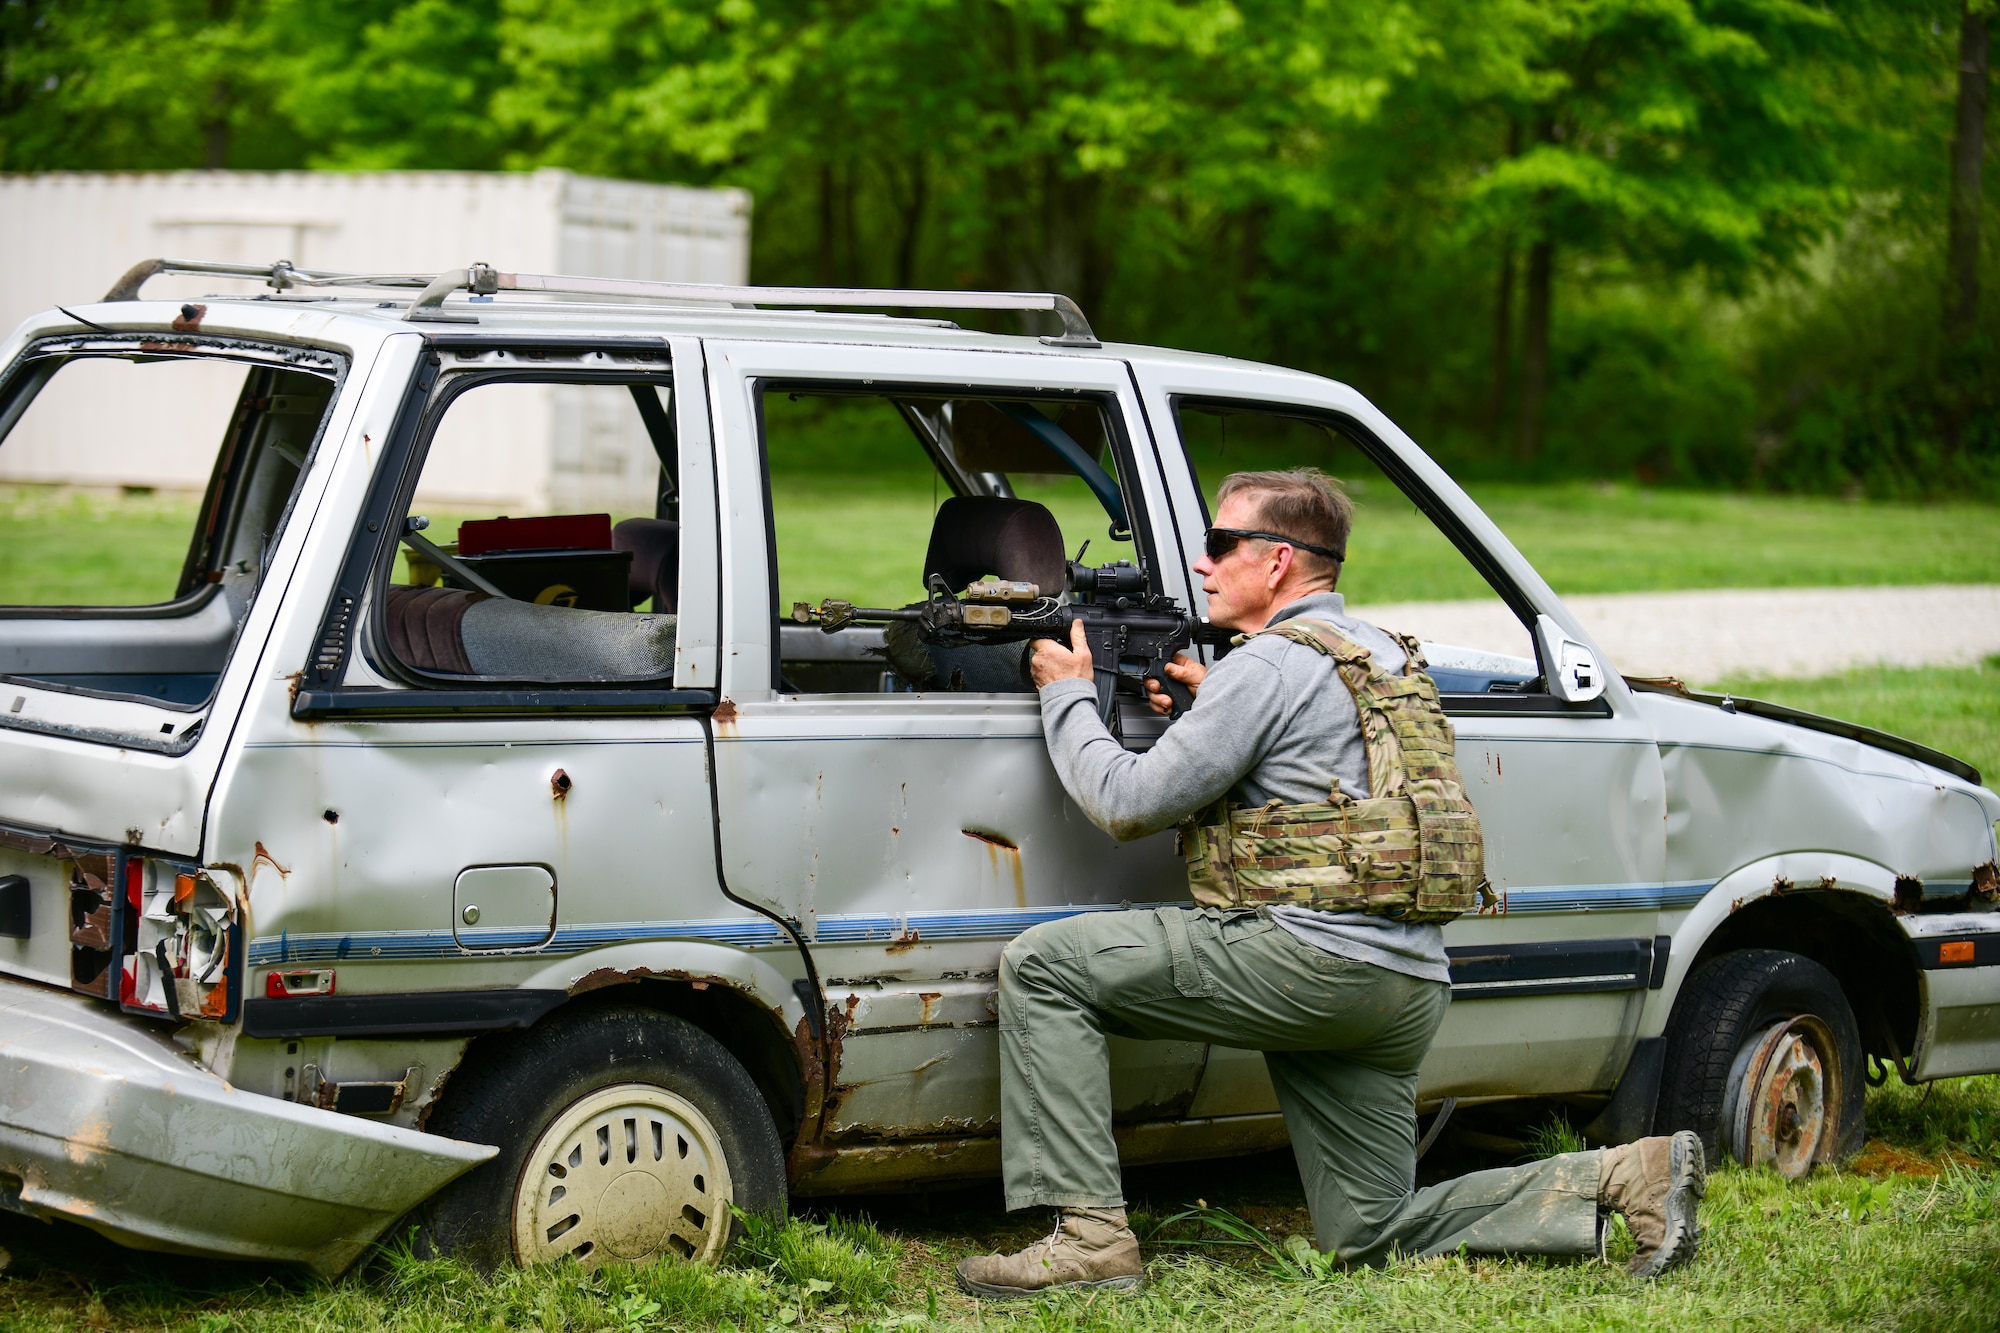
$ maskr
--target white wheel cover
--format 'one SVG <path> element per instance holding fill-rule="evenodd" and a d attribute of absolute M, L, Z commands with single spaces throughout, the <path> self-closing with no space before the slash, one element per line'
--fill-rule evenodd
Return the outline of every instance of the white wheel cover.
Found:
<path fill-rule="evenodd" d="M 559 1112 L 533 1145 L 515 1192 L 512 1234 L 515 1258 L 524 1265 L 570 1256 L 589 1268 L 608 1263 L 639 1263 L 670 1255 L 700 1263 L 719 1259 L 730 1235 L 732 1183 L 718 1135 L 703 1114 L 685 1099 L 654 1084 L 626 1083 L 595 1091 Z"/>

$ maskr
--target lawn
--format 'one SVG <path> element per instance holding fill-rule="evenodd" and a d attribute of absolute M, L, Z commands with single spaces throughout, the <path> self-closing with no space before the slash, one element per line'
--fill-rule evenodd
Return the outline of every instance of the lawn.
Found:
<path fill-rule="evenodd" d="M 670 1264 L 586 1274 L 562 1267 L 488 1277 L 389 1251 L 342 1281 L 321 1284 L 290 1270 L 126 1252 L 80 1229 L 0 1215 L 0 1330 L 391 1331 L 737 1329 L 1156 1329 L 1173 1333 L 1306 1328 L 1650 1329 L 1663 1327 L 1995 1329 L 2000 1319 L 2000 1076 L 1870 1092 L 1870 1147 L 1857 1161 L 1799 1184 L 1727 1167 L 1712 1179 L 1702 1259 L 1690 1269 L 1641 1286 L 1607 1265 L 1449 1258 L 1357 1273 L 1306 1271 L 1190 1222 L 1152 1229 L 1197 1200 L 1251 1220 L 1277 1245 L 1308 1230 L 1297 1177 L 1286 1155 L 1133 1171 L 1128 1181 L 1154 1284 L 1146 1294 L 980 1308 L 951 1286 L 950 1265 L 960 1255 L 1027 1243 L 1047 1224 L 1040 1214 L 1003 1215 L 996 1187 L 860 1201 L 836 1213 L 809 1209 L 782 1229 L 758 1235 L 721 1270 Z M 2000 581 L 2000 509 L 1681 494 L 1578 486 L 1481 489 L 1480 501 L 1561 592 L 1607 592 L 1677 587 Z M 116 496 L 0 489 L 10 540 L 0 551 L 0 602 L 137 602 L 168 594 L 185 550 L 195 504 L 184 497 Z M 897 603 L 916 596 L 906 563 L 928 534 L 933 498 L 928 482 L 861 485 L 838 477 L 779 493 L 784 594 Z M 2000 658 L 1973 668 L 1857 671 L 1812 681 L 1722 681 L 1725 688 L 1905 734 L 2000 774 Z M 1361 601 L 1448 598 L 1480 591 L 1408 506 L 1363 488 L 1348 585 Z M 1102 530 L 1087 502 L 1049 492 L 1067 534 Z M 1448 1146 L 1425 1164 L 1433 1175 L 1497 1162 Z"/>
<path fill-rule="evenodd" d="M 1870 726 L 1915 740 L 1973 763 L 1989 786 L 2000 780 L 2000 656 L 1971 667 L 1912 669 L 1877 667 L 1806 680 L 1742 679 L 1723 682 L 1716 688 Z"/>
<path fill-rule="evenodd" d="M 1579 484 L 1549 487 L 1481 486 L 1474 497 L 1561 594 L 1685 588 L 2000 582 L 2000 505 L 1926 505 L 1679 492 Z M 197 502 L 185 496 L 125 496 L 30 488 L 0 488 L 0 514 L 10 538 L 0 550 L 0 604 L 137 603 L 170 595 L 187 548 Z M 775 495 L 782 602 L 840 596 L 860 604 L 899 605 L 922 596 L 919 575 L 937 495 L 929 479 L 906 472 L 871 478 L 793 472 L 779 478 Z M 1358 517 L 1341 589 L 1358 603 L 1477 597 L 1486 591 L 1460 557 L 1415 510 L 1378 480 L 1355 482 Z M 1131 548 L 1108 540 L 1104 515 L 1074 486 L 1025 480 L 1021 493 L 1051 504 L 1072 553 L 1088 537 L 1091 561 L 1117 558 Z M 434 528 L 448 541 L 456 520 L 438 519 Z"/>
<path fill-rule="evenodd" d="M 1679 493 L 1570 484 L 1556 487 L 1492 486 L 1475 491 L 1475 499 L 1561 595 L 1713 587 L 1773 587 L 2000 582 L 2000 507 L 1980 505 L 1933 506 L 1778 497 Z M 915 573 L 931 528 L 932 492 L 927 480 L 885 485 L 833 478 L 776 493 L 783 602 L 839 595 L 860 604 L 898 605 L 921 596 Z M 1463 559 L 1413 507 L 1378 482 L 1357 487 L 1357 518 L 1341 588 L 1357 604 L 1480 597 L 1490 594 Z M 1074 494 L 1039 494 L 1027 484 L 1021 494 L 1051 503 L 1073 553 L 1083 537 L 1092 537 L 1092 561 L 1130 553 L 1106 542 L 1104 516 Z"/>
<path fill-rule="evenodd" d="M 867 1329 L 918 1328 L 1033 1330 L 1439 1329 L 1880 1328 L 1992 1330 L 2000 1304 L 2000 1077 L 1953 1080 L 1922 1091 L 1891 1086 L 1869 1094 L 1870 1146 L 1856 1162 L 1797 1184 L 1731 1167 L 1715 1172 L 1702 1216 L 1706 1233 L 1698 1262 L 1651 1284 L 1634 1283 L 1604 1263 L 1448 1258 L 1343 1274 L 1274 1260 L 1258 1249 L 1214 1244 L 1222 1233 L 1192 1222 L 1157 1230 L 1163 1218 L 1199 1201 L 1250 1220 L 1277 1243 L 1308 1230 L 1297 1178 L 1286 1154 L 1130 1172 L 1134 1222 L 1146 1234 L 1151 1290 L 1138 1295 L 1060 1296 L 1024 1305 L 983 1308 L 955 1291 L 949 1267 L 960 1255 L 1028 1243 L 1047 1225 L 1041 1213 L 1002 1214 L 997 1187 L 853 1202 L 836 1214 L 810 1209 L 781 1230 L 760 1232 L 720 1270 L 691 1268 L 678 1262 L 588 1274 L 563 1266 L 484 1277 L 452 1264 L 390 1254 L 336 1283 L 320 1283 L 288 1270 L 123 1252 L 83 1231 L 0 1215 L 0 1243 L 13 1253 L 0 1285 L 0 1326 L 11 1333 L 61 1329 L 300 1333 L 339 1329 L 440 1333 L 446 1330 Z M 1458 1156 L 1437 1165 L 1454 1172 L 1482 1161 Z M 1614 1259 L 1630 1246 L 1614 1234 Z"/>
<path fill-rule="evenodd" d="M 157 495 L 26 487 L 0 487 L 0 521 L 8 538 L 0 547 L 0 604 L 55 605 L 137 605 L 172 597 L 189 548 L 199 498 L 173 493 Z"/>

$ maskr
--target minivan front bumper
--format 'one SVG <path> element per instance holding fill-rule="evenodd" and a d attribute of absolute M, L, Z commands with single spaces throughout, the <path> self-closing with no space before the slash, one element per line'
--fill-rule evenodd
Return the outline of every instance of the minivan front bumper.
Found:
<path fill-rule="evenodd" d="M 98 1001 L 29 983 L 0 978 L 0 1206 L 33 1215 L 74 1220 L 128 1246 L 193 1254 L 301 1262 L 329 1277 L 345 1269 L 395 1220 L 443 1185 L 496 1154 L 494 1149 L 247 1093 L 198 1066 L 157 1023 L 126 1017 Z"/>

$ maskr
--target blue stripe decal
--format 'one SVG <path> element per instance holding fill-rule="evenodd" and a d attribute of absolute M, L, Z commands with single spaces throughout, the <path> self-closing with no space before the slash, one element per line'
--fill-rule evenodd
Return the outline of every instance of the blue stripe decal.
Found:
<path fill-rule="evenodd" d="M 1620 884 L 1509 888 L 1501 890 L 1506 915 L 1614 910 L 1679 909 L 1694 905 L 1714 886 L 1715 880 L 1660 884 Z"/>
<path fill-rule="evenodd" d="M 785 931 L 765 917 L 615 922 L 560 926 L 545 942 L 544 931 L 483 928 L 476 932 L 477 950 L 464 948 L 451 929 L 291 934 L 258 937 L 248 945 L 250 966 L 370 960 L 420 960 L 529 949 L 539 956 L 573 954 L 611 945 L 640 942 L 691 941 L 747 948 L 777 948 L 789 943 Z M 1071 904 L 1037 909 L 836 915 L 819 918 L 807 936 L 815 944 L 889 943 L 913 936 L 926 941 L 1007 940 L 1034 926 L 1089 912 L 1119 910 L 1124 904 Z M 1713 881 L 1660 884 L 1579 885 L 1507 889 L 1504 895 L 1507 916 L 1614 910 L 1682 909 L 1697 903 L 1714 885 Z"/>

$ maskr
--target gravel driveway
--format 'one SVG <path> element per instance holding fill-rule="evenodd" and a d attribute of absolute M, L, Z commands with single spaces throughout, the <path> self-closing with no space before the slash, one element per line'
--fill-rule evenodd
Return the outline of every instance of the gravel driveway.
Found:
<path fill-rule="evenodd" d="M 1626 675 L 1675 675 L 1691 683 L 1711 683 L 1728 676 L 1810 677 L 1871 665 L 1917 666 L 1968 665 L 2000 652 L 2000 585 L 1930 585 L 1926 586 L 1686 591 L 1572 596 L 1563 600 L 1608 656 L 1610 665 Z M 1528 651 L 1521 625 L 1496 598 L 1477 601 L 1384 604 L 1352 608 L 1360 618 L 1431 641 L 1522 654 Z"/>

